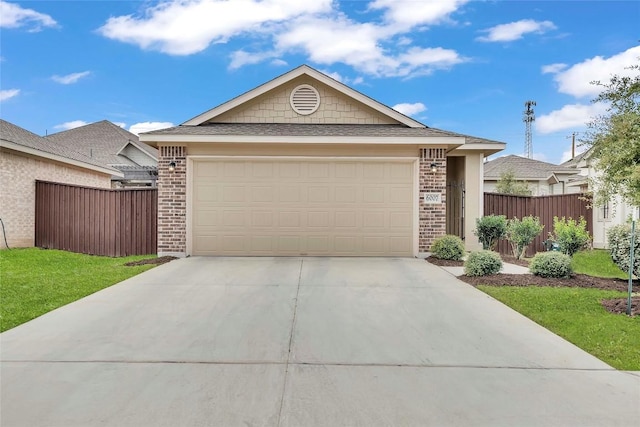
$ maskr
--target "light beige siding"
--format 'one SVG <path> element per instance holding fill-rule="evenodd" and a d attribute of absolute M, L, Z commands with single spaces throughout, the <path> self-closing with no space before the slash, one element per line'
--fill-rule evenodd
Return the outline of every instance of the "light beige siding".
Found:
<path fill-rule="evenodd" d="M 394 124 L 399 123 L 365 105 L 360 103 L 317 81 L 304 76 L 294 80 L 263 95 L 250 102 L 218 116 L 210 121 L 220 123 L 316 123 L 333 124 L 337 123 L 344 124 Z M 307 84 L 313 86 L 320 94 L 320 105 L 317 111 L 309 115 L 300 115 L 293 110 L 289 101 L 292 91 L 301 84 Z"/>
<path fill-rule="evenodd" d="M 95 187 L 107 188 L 111 186 L 110 176 L 100 173 L 30 156 L 3 149 L 0 153 L 0 216 L 4 224 L 9 247 L 30 247 L 34 245 L 35 235 L 35 180 L 41 180 Z M 0 235 L 0 248 L 6 248 L 4 240 Z"/>
<path fill-rule="evenodd" d="M 414 202 L 415 160 L 409 159 L 267 159 L 221 159 L 193 158 L 190 170 L 189 252 L 194 255 L 311 255 L 352 256 L 414 256 Z"/>

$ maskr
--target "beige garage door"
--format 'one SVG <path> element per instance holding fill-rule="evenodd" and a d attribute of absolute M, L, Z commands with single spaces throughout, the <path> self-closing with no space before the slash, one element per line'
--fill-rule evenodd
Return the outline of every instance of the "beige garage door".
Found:
<path fill-rule="evenodd" d="M 412 256 L 414 251 L 414 160 L 303 159 L 243 159 L 201 158 L 192 160 L 190 199 L 190 239 L 191 253 L 195 255 L 253 255 Z"/>

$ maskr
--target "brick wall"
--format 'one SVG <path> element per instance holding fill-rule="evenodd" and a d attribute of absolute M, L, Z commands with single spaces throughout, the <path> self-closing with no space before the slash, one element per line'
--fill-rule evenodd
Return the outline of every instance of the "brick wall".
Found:
<path fill-rule="evenodd" d="M 94 187 L 105 188 L 111 188 L 111 180 L 109 175 L 71 166 L 37 157 L 3 149 L 0 153 L 0 217 L 4 223 L 7 240 L 9 247 L 34 247 L 35 235 L 35 181 L 40 180 Z M 6 248 L 5 242 L 0 230 L 0 248 Z"/>
<path fill-rule="evenodd" d="M 158 171 L 158 256 L 169 255 L 186 255 L 186 249 L 186 146 L 164 146 L 159 148 Z M 171 162 L 175 163 L 174 171 L 170 171 L 169 167 Z"/>
<path fill-rule="evenodd" d="M 420 149 L 419 172 L 419 253 L 429 252 L 431 245 L 435 238 L 446 234 L 446 163 L 445 150 L 441 148 L 426 148 Z M 436 194 L 440 194 L 440 201 L 437 203 L 425 203 L 425 193 Z M 433 172 L 431 168 L 432 163 L 436 165 L 437 171 Z"/>

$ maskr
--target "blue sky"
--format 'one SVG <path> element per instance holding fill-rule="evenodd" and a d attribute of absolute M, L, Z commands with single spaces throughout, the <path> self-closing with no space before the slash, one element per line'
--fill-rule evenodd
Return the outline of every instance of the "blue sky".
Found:
<path fill-rule="evenodd" d="M 341 1 L 321 0 L 151 0 L 141 1 L 0 1 L 0 117 L 41 135 L 105 119 L 136 132 L 179 124 L 293 68 L 306 63 L 381 102 L 407 114 L 429 126 L 507 142 L 505 154 L 524 153 L 524 101 L 537 101 L 533 138 L 534 157 L 555 163 L 568 158 L 571 132 L 583 132 L 591 116 L 604 112 L 605 106 L 590 103 L 599 91 L 590 81 L 606 81 L 611 74 L 630 74 L 626 67 L 640 62 L 640 3 L 636 1 L 554 1 L 374 0 Z"/>

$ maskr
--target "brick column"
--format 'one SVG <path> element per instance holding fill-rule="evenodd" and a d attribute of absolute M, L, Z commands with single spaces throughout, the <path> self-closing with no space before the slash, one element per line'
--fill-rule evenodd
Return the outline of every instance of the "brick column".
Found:
<path fill-rule="evenodd" d="M 168 255 L 179 256 L 186 256 L 186 250 L 186 146 L 160 146 L 159 151 L 157 188 L 158 186 L 158 233 L 157 246 L 158 256 Z M 173 171 L 168 170 L 172 161 L 176 164 Z"/>
<path fill-rule="evenodd" d="M 420 148 L 419 171 L 419 253 L 424 253 L 430 251 L 431 245 L 435 238 L 446 234 L 446 158 L 445 149 L 441 148 Z M 429 195 L 432 202 L 437 201 L 436 203 L 425 203 L 425 194 Z M 437 168 L 437 172 L 432 172 L 431 167 L 434 162 Z"/>

